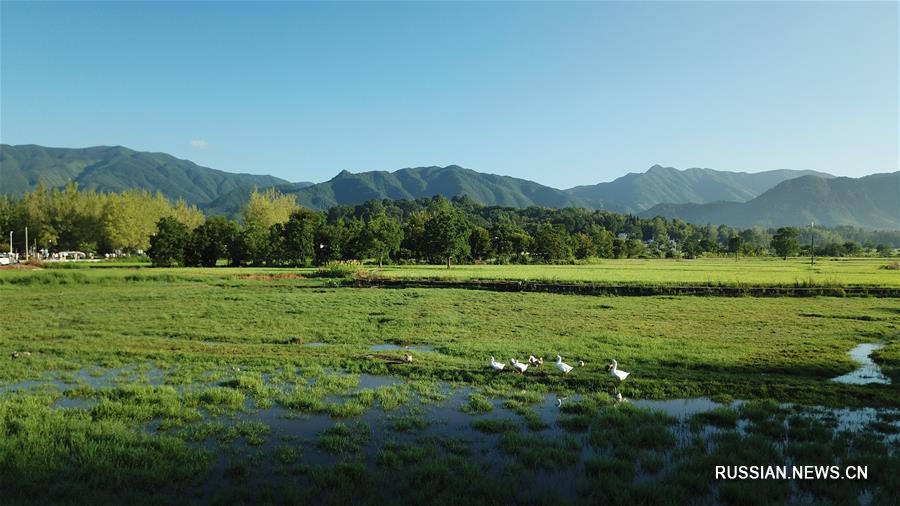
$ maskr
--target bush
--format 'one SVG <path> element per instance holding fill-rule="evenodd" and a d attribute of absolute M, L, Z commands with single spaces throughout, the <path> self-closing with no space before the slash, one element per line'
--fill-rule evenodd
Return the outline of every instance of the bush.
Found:
<path fill-rule="evenodd" d="M 319 268 L 308 276 L 310 277 L 319 278 L 349 278 L 355 275 L 360 266 L 359 262 L 353 261 L 348 261 L 346 262 L 330 262 Z"/>

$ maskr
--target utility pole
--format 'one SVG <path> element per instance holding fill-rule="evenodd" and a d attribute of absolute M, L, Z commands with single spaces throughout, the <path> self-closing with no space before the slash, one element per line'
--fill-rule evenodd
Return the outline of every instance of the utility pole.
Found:
<path fill-rule="evenodd" d="M 27 263 L 28 259 L 28 229 L 29 228 L 25 227 L 25 260 Z"/>
<path fill-rule="evenodd" d="M 12 245 L 13 237 L 13 232 L 11 229 L 10 233 L 10 237 L 9 244 L 10 251 L 9 252 L 11 257 L 12 257 L 13 251 L 13 243 Z"/>
<path fill-rule="evenodd" d="M 811 222 L 811 245 L 810 249 L 811 259 L 811 265 L 814 265 L 814 222 Z"/>

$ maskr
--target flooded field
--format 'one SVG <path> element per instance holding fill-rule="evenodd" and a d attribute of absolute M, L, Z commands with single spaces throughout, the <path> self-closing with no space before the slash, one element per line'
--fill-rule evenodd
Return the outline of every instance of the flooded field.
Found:
<path fill-rule="evenodd" d="M 335 494 L 321 488 L 337 479 L 343 488 L 335 501 L 360 492 L 377 498 L 406 497 L 411 481 L 390 478 L 423 466 L 435 466 L 454 487 L 465 488 L 456 473 L 461 465 L 471 473 L 466 479 L 489 483 L 518 483 L 513 498 L 557 498 L 574 503 L 586 493 L 614 494 L 623 488 L 636 498 L 682 487 L 677 483 L 700 455 L 709 462 L 730 462 L 735 458 L 733 445 L 752 442 L 752 449 L 741 448 L 738 455 L 771 457 L 777 462 L 792 463 L 815 445 L 821 450 L 850 442 L 846 455 L 828 457 L 839 459 L 887 459 L 895 465 L 900 435 L 900 410 L 893 408 L 833 408 L 701 397 L 669 400 L 616 399 L 611 392 L 579 393 L 536 390 L 502 390 L 398 377 L 323 370 L 255 370 L 237 367 L 201 373 L 202 382 L 185 382 L 186 371 L 166 371 L 149 364 L 107 369 L 97 367 L 46 375 L 45 379 L 3 385 L 0 396 L 48 398 L 50 410 L 100 417 L 124 398 L 176 396 L 189 411 L 164 413 L 146 419 L 142 429 L 147 435 L 172 436 L 204 455 L 208 463 L 204 474 L 182 485 L 184 491 L 197 498 L 290 500 L 302 491 Z M 789 483 L 767 497 L 798 500 L 811 493 L 801 485 Z M 884 490 L 859 483 L 854 492 L 867 500 L 882 497 Z M 710 502 L 716 502 L 721 489 L 710 482 L 703 493 Z M 360 484 L 344 475 L 354 469 L 367 476 Z M 269 493 L 260 497 L 249 489 Z"/>
<path fill-rule="evenodd" d="M 105 279 L 96 283 L 18 285 L 3 291 L 31 309 L 28 318 L 0 312 L 0 494 L 12 504 L 174 502 L 333 504 L 583 503 L 698 504 L 848 503 L 889 504 L 898 496 L 900 399 L 895 379 L 900 368 L 900 306 L 892 299 L 836 298 L 610 297 L 436 289 L 345 289 L 306 278 L 206 278 Z M 759 481 L 715 479 L 716 466 L 743 465 L 868 467 L 867 480 Z M 844 383 L 830 380 L 858 370 L 865 355 L 890 382 Z M 528 363 L 529 356 L 545 358 L 520 375 L 509 360 Z M 629 376 L 622 382 L 606 367 L 614 359 Z M 555 365 L 556 354 L 573 367 L 566 374 Z M 506 366 L 500 372 L 490 365 L 491 355 Z M 863 343 L 884 343 L 882 348 L 856 348 Z"/>

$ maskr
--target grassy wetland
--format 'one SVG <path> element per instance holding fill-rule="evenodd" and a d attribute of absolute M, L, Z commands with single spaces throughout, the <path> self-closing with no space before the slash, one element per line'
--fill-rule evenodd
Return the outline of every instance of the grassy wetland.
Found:
<path fill-rule="evenodd" d="M 355 288 L 305 269 L 156 269 L 129 267 L 1 271 L 0 288 L 5 309 L 0 316 L 0 494 L 6 503 L 222 502 L 319 503 L 509 503 L 631 501 L 636 503 L 763 504 L 799 502 L 893 504 L 900 492 L 894 476 L 900 474 L 900 301 L 884 297 L 618 297 L 427 288 Z M 585 281 L 792 283 L 813 277 L 800 262 L 731 262 L 613 261 L 597 266 L 523 267 L 454 267 L 450 276 Z M 868 480 L 715 480 L 715 465 L 868 465 Z M 821 261 L 820 282 L 895 287 L 899 276 L 874 261 Z M 847 384 L 831 381 L 859 367 L 847 352 L 864 342 L 884 344 L 870 355 L 891 384 Z M 488 367 L 491 354 L 501 361 L 543 356 L 545 363 L 522 374 Z M 445 276 L 444 267 L 384 268 L 380 276 Z M 632 375 L 618 388 L 625 400 L 614 400 L 616 385 L 604 366 L 613 358 Z M 564 376 L 552 364 L 557 353 L 576 368 Z"/>

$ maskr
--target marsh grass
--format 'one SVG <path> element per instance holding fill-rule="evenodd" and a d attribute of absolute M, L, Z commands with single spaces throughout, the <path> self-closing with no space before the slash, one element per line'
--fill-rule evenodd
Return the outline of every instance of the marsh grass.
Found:
<path fill-rule="evenodd" d="M 255 446 L 259 446 L 265 443 L 271 431 L 270 427 L 264 423 L 256 421 L 240 421 L 233 424 L 226 425 L 215 434 L 220 443 L 232 443 L 236 441 L 240 438 L 244 439 L 248 445 Z"/>
<path fill-rule="evenodd" d="M 413 443 L 400 443 L 392 441 L 387 441 L 378 451 L 376 455 L 376 464 L 379 466 L 394 469 L 400 469 L 406 466 L 420 463 L 435 456 L 437 451 L 432 444 L 427 444 L 422 441 L 418 441 Z"/>
<path fill-rule="evenodd" d="M 296 446 L 290 445 L 280 445 L 273 453 L 273 459 L 276 463 L 287 466 L 296 464 L 299 462 L 302 455 L 300 450 Z"/>
<path fill-rule="evenodd" d="M 484 396 L 478 393 L 470 393 L 467 400 L 460 407 L 461 411 L 471 414 L 487 413 L 493 410 L 493 403 Z"/>
<path fill-rule="evenodd" d="M 551 437 L 513 431 L 506 431 L 502 436 L 499 447 L 505 453 L 513 456 L 524 466 L 531 469 L 559 469 L 575 465 L 581 457 L 581 445 L 575 437 L 567 436 Z"/>
<path fill-rule="evenodd" d="M 704 425 L 710 425 L 722 428 L 734 428 L 739 420 L 738 412 L 731 408 L 727 407 L 717 407 L 710 411 L 698 413 L 691 417 L 691 423 L 694 428 Z"/>
<path fill-rule="evenodd" d="M 341 422 L 337 422 L 336 424 L 322 433 L 317 441 L 317 445 L 322 449 L 328 452 L 336 454 L 347 454 L 360 452 L 370 438 L 370 428 L 364 424 L 358 423 L 351 425 L 347 425 Z"/>
<path fill-rule="evenodd" d="M 812 410 L 807 405 L 897 407 L 900 366 L 900 307 L 891 299 L 794 299 L 650 297 L 590 297 L 554 294 L 477 292 L 451 289 L 372 290 L 324 287 L 321 280 L 269 276 L 266 270 L 117 270 L 71 269 L 48 274 L 0 273 L 3 294 L 29 313 L 0 312 L 0 361 L 0 502 L 71 503 L 176 502 L 214 482 L 221 503 L 436 503 L 510 501 L 532 504 L 546 502 L 548 490 L 516 487 L 547 471 L 578 486 L 578 496 L 566 498 L 590 503 L 681 504 L 690 503 L 783 503 L 798 499 L 797 491 L 780 483 L 716 483 L 709 478 L 714 464 L 821 462 L 870 466 L 869 481 L 805 482 L 796 486 L 811 503 L 846 503 L 868 488 L 873 504 L 892 504 L 898 495 L 896 440 L 900 416 L 888 411 L 849 431 L 836 415 Z M 681 420 L 611 400 L 614 384 L 602 366 L 613 357 L 633 374 L 621 387 L 629 398 L 711 397 L 728 405 L 734 398 L 748 401 Z M 860 342 L 885 341 L 873 357 L 895 384 L 866 386 L 838 385 L 827 380 L 857 367 L 845 352 Z M 588 364 L 563 377 L 547 364 L 522 375 L 488 370 L 487 356 L 555 356 L 584 358 Z M 412 364 L 389 363 L 370 353 L 372 343 L 429 343 L 440 353 L 417 353 Z M 343 419 L 311 440 L 282 433 L 303 425 L 311 412 Z M 461 436 L 448 436 L 428 405 L 440 403 L 462 421 Z M 567 430 L 547 429 L 545 395 L 573 396 L 547 419 Z M 362 373 L 392 375 L 399 383 L 360 389 Z M 323 467 L 309 463 L 318 450 L 299 452 L 308 441 L 340 462 Z M 209 482 L 212 456 L 228 459 L 225 474 Z M 367 420 L 385 420 L 390 440 L 377 440 Z M 283 420 L 270 426 L 256 418 L 275 404 Z M 638 276 L 662 276 L 651 263 L 614 267 L 649 271 Z M 329 344 L 325 348 L 290 344 L 290 336 Z M 498 449 L 504 460 L 499 472 L 484 461 L 495 457 Z M 862 263 L 845 279 L 869 277 Z M 65 408 L 52 407 L 61 399 L 85 400 Z M 30 357 L 9 358 L 13 351 L 30 351 Z"/>
<path fill-rule="evenodd" d="M 398 432 L 416 432 L 421 431 L 428 427 L 432 423 L 424 415 L 418 412 L 411 412 L 402 415 L 396 416 L 392 418 L 392 429 Z"/>
<path fill-rule="evenodd" d="M 161 493 L 169 494 L 174 490 L 183 489 L 203 478 L 209 462 L 209 452 L 188 447 L 180 438 L 162 435 L 152 436 L 122 420 L 109 417 L 96 417 L 83 410 L 57 410 L 49 408 L 49 397 L 20 396 L 14 399 L 0 401 L 0 485 L 5 502 L 34 501 L 37 497 L 50 502 L 67 502 L 77 498 L 96 497 L 98 492 L 109 494 L 107 500 L 120 501 L 149 500 Z"/>

